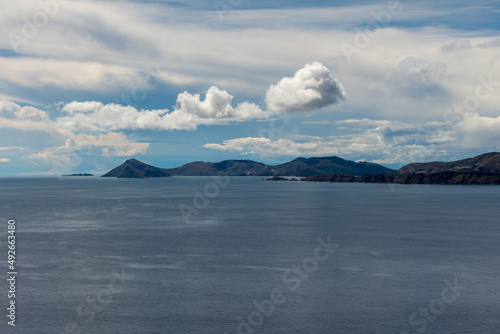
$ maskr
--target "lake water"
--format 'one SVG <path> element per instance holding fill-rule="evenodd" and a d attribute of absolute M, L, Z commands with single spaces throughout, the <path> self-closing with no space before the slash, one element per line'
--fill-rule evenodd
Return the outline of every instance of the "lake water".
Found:
<path fill-rule="evenodd" d="M 279 333 L 313 334 L 317 333 L 376 334 L 451 333 L 500 334 L 500 186 L 443 186 L 286 182 L 269 182 L 253 177 L 234 177 L 229 180 L 206 177 L 179 177 L 141 180 L 88 177 L 56 179 L 48 178 L 0 178 L 1 242 L 4 274 L 7 278 L 7 220 L 15 217 L 17 229 L 16 328 L 7 325 L 8 285 L 4 278 L 0 284 L 3 314 L 0 333 L 168 333 L 188 334 Z"/>

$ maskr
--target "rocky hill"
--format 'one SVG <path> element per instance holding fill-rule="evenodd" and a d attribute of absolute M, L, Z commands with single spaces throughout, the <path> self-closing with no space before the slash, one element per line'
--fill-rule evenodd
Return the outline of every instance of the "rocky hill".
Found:
<path fill-rule="evenodd" d="M 102 176 L 103 177 L 133 178 L 140 178 L 163 177 L 169 177 L 171 176 L 168 172 L 163 169 L 148 165 L 135 159 L 129 159 L 119 166 L 113 169 L 107 173 Z"/>

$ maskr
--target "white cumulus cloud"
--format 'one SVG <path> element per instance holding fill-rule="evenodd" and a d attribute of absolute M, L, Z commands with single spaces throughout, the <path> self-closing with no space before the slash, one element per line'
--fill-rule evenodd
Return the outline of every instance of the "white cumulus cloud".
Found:
<path fill-rule="evenodd" d="M 39 121 L 48 119 L 48 116 L 46 112 L 33 107 L 29 106 L 22 107 L 15 103 L 8 101 L 0 101 L 0 118 L 12 119 L 16 118 L 21 119 L 26 119 L 37 120 Z"/>
<path fill-rule="evenodd" d="M 53 122 L 49 119 L 46 112 L 32 107 L 23 107 L 8 101 L 0 102 L 0 127 L 5 127 L 29 130 L 43 128 L 57 132 L 59 128 L 72 132 L 83 132 L 87 131 L 104 132 L 122 130 L 194 130 L 200 125 L 226 124 L 251 120 L 266 119 L 280 112 L 312 111 L 340 103 L 346 97 L 342 84 L 332 77 L 327 67 L 319 62 L 307 64 L 292 77 L 285 77 L 275 85 L 271 85 L 266 94 L 267 110 L 263 110 L 256 103 L 244 102 L 234 105 L 232 95 L 226 91 L 215 86 L 209 87 L 203 99 L 201 94 L 193 94 L 186 91 L 178 95 L 174 110 L 162 109 L 149 110 L 139 109 L 132 106 L 112 103 L 107 104 L 97 101 L 76 101 L 63 105 L 61 110 L 65 115 L 59 117 Z M 15 122 L 11 119 L 20 120 Z"/>
<path fill-rule="evenodd" d="M 7 101 L 0 101 L 0 129 L 5 129 L 5 133 L 8 133 L 10 137 L 18 138 L 18 143 L 25 145 L 19 146 L 0 147 L 0 151 L 7 151 L 6 155 L 14 155 L 13 151 L 17 151 L 15 155 L 33 162 L 43 162 L 51 166 L 55 164 L 63 165 L 69 168 L 76 167 L 75 159 L 80 159 L 84 156 L 94 155 L 106 157 L 127 157 L 146 153 L 150 143 L 135 142 L 128 139 L 124 134 L 117 132 L 111 132 L 93 135 L 82 133 L 76 133 L 65 128 L 50 119 L 45 111 L 29 106 L 23 107 L 15 103 Z M 1 157 L 0 162 L 9 163 L 12 159 Z M 36 140 L 30 141 L 25 139 L 35 135 Z M 1 139 L 6 140 L 7 136 Z"/>
<path fill-rule="evenodd" d="M 311 111 L 339 103 L 346 98 L 342 84 L 332 77 L 329 70 L 322 64 L 317 62 L 306 65 L 294 74 L 293 78 L 284 77 L 279 83 L 270 86 L 266 94 L 266 101 L 268 110 L 262 110 L 257 104 L 249 102 L 242 102 L 233 107 L 233 96 L 225 90 L 213 86 L 208 89 L 204 98 L 199 94 L 193 94 L 186 91 L 178 95 L 176 105 L 172 111 L 167 109 L 147 110 L 116 104 L 105 104 L 95 101 L 79 102 L 75 101 L 65 105 L 61 109 L 67 116 L 59 117 L 56 122 L 60 127 L 73 131 L 112 131 L 125 129 L 130 130 L 194 130 L 200 125 L 227 124 L 231 122 L 238 122 L 259 119 L 265 119 L 279 112 Z"/>
<path fill-rule="evenodd" d="M 232 106 L 233 96 L 226 91 L 213 86 L 208 89 L 204 101 L 199 94 L 191 94 L 186 91 L 178 95 L 177 104 L 172 112 L 167 109 L 147 110 L 140 110 L 134 107 L 115 104 L 105 104 L 93 101 L 85 102 L 73 102 L 65 105 L 61 110 L 69 115 L 57 119 L 57 124 L 63 128 L 73 131 L 111 131 L 123 129 L 136 130 L 195 130 L 198 125 L 225 124 L 229 122 L 237 122 L 246 120 L 267 118 L 270 114 L 264 111 L 256 104 L 247 102 L 239 103 L 236 107 Z"/>
<path fill-rule="evenodd" d="M 295 73 L 293 77 L 285 77 L 280 82 L 275 85 L 271 85 L 266 94 L 266 103 L 269 110 L 285 112 L 307 112 L 338 104 L 345 99 L 345 92 L 342 84 L 332 77 L 328 68 L 321 63 L 315 62 L 306 65 L 301 69 Z"/>

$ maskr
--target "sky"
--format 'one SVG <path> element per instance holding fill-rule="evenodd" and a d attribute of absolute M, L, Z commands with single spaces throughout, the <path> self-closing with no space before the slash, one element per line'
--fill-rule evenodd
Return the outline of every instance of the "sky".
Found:
<path fill-rule="evenodd" d="M 395 168 L 416 161 L 449 161 L 500 150 L 500 1 L 351 1 L 145 0 L 94 1 L 76 0 L 25 0 L 21 2 L 1 2 L 0 8 L 0 175 L 57 175 L 84 172 L 101 174 L 132 157 L 161 168 L 175 167 L 193 161 L 219 161 L 227 159 L 249 159 L 270 164 L 279 164 L 298 157 L 337 156 L 356 161 L 364 159 Z"/>

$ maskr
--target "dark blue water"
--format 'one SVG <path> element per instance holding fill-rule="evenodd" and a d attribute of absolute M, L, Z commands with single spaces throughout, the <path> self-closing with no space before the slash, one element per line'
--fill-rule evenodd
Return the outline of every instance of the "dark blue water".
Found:
<path fill-rule="evenodd" d="M 129 179 L 67 178 L 62 182 L 52 178 L 0 178 L 1 246 L 3 277 L 7 277 L 7 220 L 15 217 L 17 228 L 17 315 L 15 331 L 7 325 L 8 287 L 5 279 L 0 283 L 1 333 L 230 333 L 346 333 L 353 334 L 450 333 L 500 334 L 500 186 L 451 186 L 397 185 L 391 189 L 387 185 L 263 181 L 259 178 L 243 177 L 217 180 L 207 177 L 177 177 L 172 178 L 136 180 Z"/>

